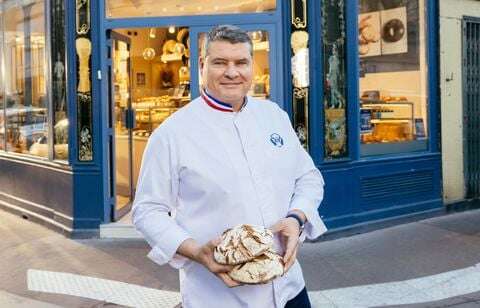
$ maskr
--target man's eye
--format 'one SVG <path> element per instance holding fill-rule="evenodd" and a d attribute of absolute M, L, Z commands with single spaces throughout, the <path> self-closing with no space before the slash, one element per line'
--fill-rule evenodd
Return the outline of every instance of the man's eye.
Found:
<path fill-rule="evenodd" d="M 222 65 L 226 63 L 223 61 L 213 61 L 213 64 L 216 65 Z"/>

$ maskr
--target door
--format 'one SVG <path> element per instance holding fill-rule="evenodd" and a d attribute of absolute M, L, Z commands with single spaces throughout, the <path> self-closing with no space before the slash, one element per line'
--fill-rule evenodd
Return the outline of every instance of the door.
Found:
<path fill-rule="evenodd" d="M 235 25 L 247 31 L 253 43 L 254 80 L 248 95 L 259 98 L 265 99 L 269 99 L 276 102 L 284 109 L 283 94 L 279 85 L 283 82 L 281 71 L 281 65 L 282 61 L 279 59 L 280 53 L 276 50 L 280 50 L 275 46 L 280 46 L 279 38 L 276 34 L 274 25 L 269 24 L 255 25 Z M 190 35 L 192 60 L 191 63 L 192 68 L 191 81 L 191 92 L 193 98 L 200 96 L 201 81 L 198 60 L 201 54 L 206 33 L 214 26 L 203 26 L 201 27 L 191 27 Z"/>
<path fill-rule="evenodd" d="M 111 136 L 110 157 L 111 179 L 112 183 L 111 187 L 113 199 L 112 210 L 112 221 L 116 221 L 129 212 L 131 208 L 134 197 L 133 168 L 133 129 L 135 125 L 135 116 L 132 108 L 131 95 L 131 69 L 130 38 L 115 32 L 111 31 L 109 35 L 110 39 L 110 91 L 109 103 L 111 116 Z"/>

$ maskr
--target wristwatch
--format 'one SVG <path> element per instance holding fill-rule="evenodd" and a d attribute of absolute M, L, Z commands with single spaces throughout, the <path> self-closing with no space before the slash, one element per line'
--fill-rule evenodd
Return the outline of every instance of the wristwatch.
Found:
<path fill-rule="evenodd" d="M 290 218 L 289 217 L 296 219 L 299 224 L 300 231 L 299 235 L 300 234 L 303 232 L 305 225 L 305 223 L 298 214 L 292 213 L 290 213 L 286 215 L 286 218 Z"/>

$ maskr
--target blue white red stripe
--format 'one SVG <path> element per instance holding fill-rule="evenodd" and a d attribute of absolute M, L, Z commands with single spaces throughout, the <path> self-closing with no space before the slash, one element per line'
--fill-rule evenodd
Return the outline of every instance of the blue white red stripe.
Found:
<path fill-rule="evenodd" d="M 205 102 L 211 107 L 217 110 L 225 112 L 233 112 L 233 107 L 230 105 L 222 102 L 214 98 L 210 95 L 209 95 L 204 89 L 201 94 L 202 97 Z"/>

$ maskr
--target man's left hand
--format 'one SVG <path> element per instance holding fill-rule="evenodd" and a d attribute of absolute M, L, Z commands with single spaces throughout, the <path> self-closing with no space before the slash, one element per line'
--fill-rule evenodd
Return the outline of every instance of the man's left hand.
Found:
<path fill-rule="evenodd" d="M 270 228 L 273 233 L 279 233 L 280 239 L 284 247 L 284 254 L 283 258 L 284 264 L 284 271 L 287 272 L 295 261 L 299 244 L 300 225 L 295 219 L 290 217 L 291 218 L 284 218 L 280 220 Z"/>

